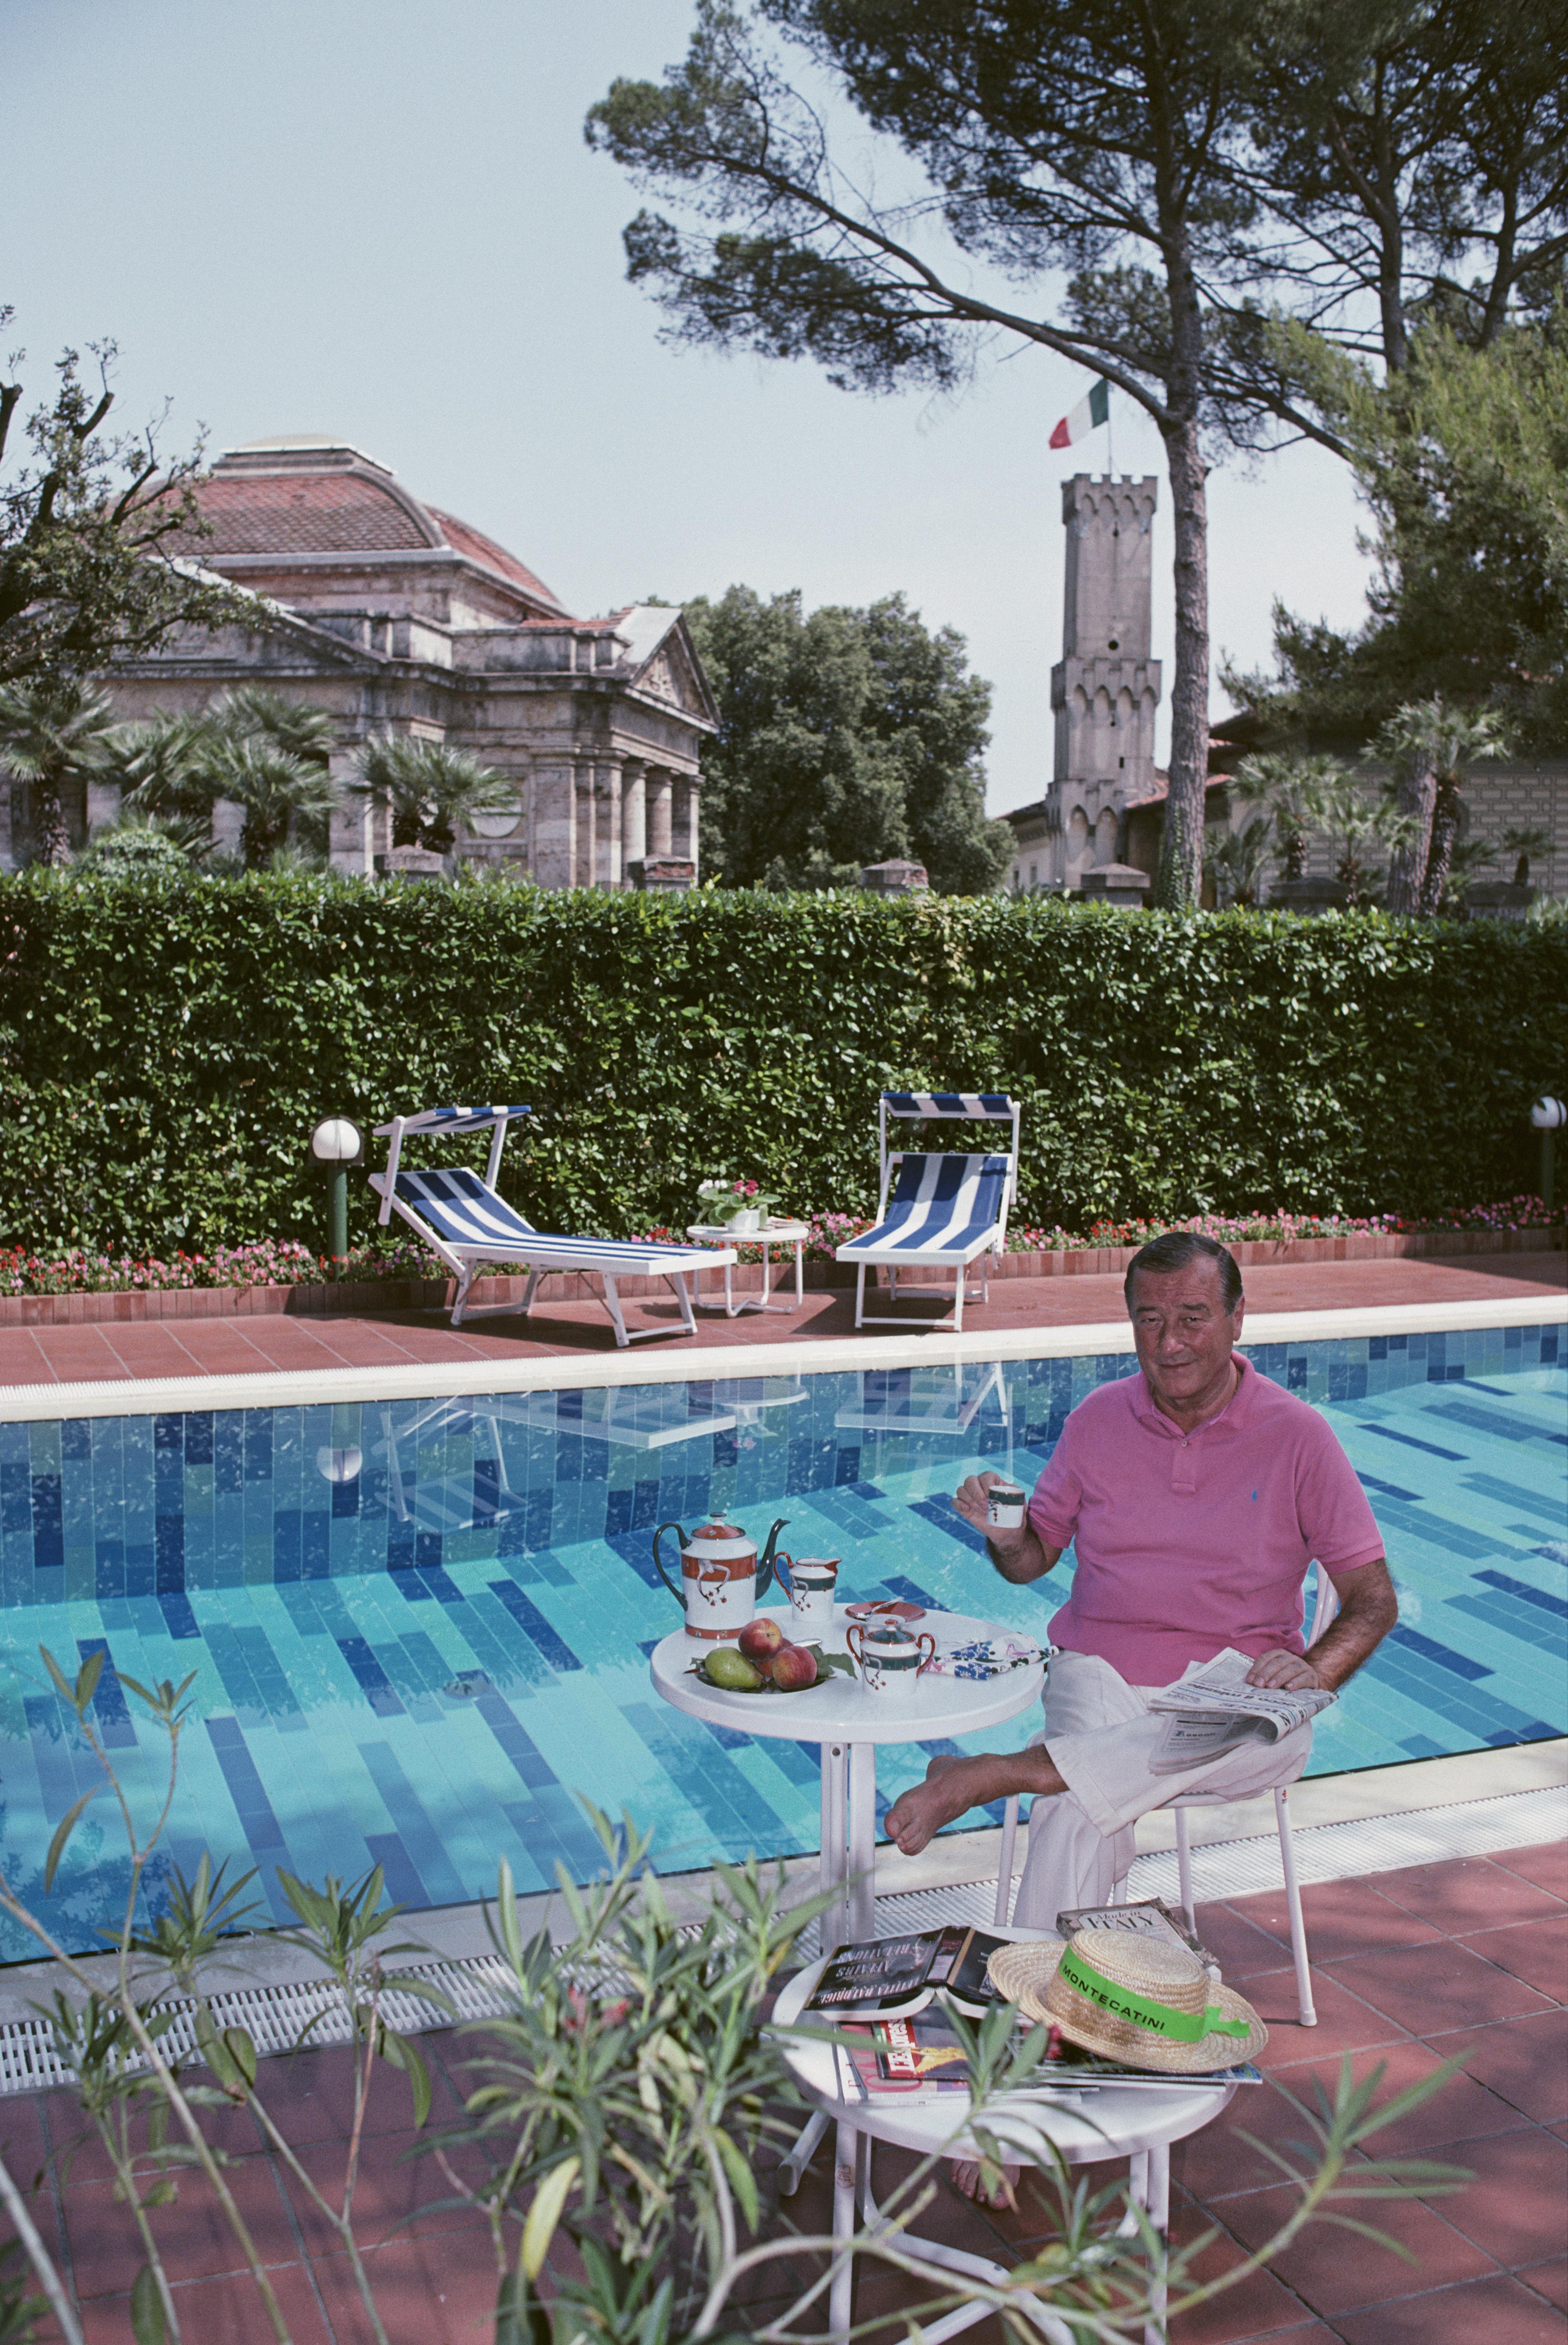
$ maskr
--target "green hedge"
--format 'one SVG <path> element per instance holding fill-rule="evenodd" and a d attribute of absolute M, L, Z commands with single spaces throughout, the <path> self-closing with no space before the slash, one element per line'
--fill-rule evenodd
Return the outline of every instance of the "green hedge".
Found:
<path fill-rule="evenodd" d="M 31 873 L 0 880 L 0 1186 L 6 1243 L 146 1249 L 321 1233 L 320 1197 L 303 1162 L 304 1134 L 321 1109 L 342 1106 L 365 1122 L 452 1099 L 530 1100 L 537 1114 L 507 1148 L 511 1189 L 540 1224 L 618 1234 L 690 1218 L 697 1180 L 717 1171 L 756 1173 L 798 1209 L 867 1211 L 874 1204 L 874 1111 L 881 1088 L 1012 1088 L 1024 1101 L 1021 1217 L 1044 1223 L 1213 1209 L 1426 1213 L 1513 1193 L 1528 1173 L 1522 1116 L 1537 1091 L 1567 1089 L 1568 927 L 1391 925 L 1380 917 L 1153 916 L 1024 901 L 698 892 L 682 898 L 286 877 L 85 878 Z M 368 1191 L 356 1191 L 354 1235 L 369 1231 Z"/>

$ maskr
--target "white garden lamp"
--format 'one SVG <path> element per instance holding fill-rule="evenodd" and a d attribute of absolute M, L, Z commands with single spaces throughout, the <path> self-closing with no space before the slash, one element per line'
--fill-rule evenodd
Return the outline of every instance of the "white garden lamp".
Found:
<path fill-rule="evenodd" d="M 311 1133 L 308 1152 L 311 1163 L 327 1172 L 329 1199 L 328 1223 L 329 1252 L 335 1272 L 347 1254 L 347 1174 L 351 1167 L 363 1162 L 364 1135 L 359 1127 L 347 1116 L 332 1115 L 320 1121 Z"/>

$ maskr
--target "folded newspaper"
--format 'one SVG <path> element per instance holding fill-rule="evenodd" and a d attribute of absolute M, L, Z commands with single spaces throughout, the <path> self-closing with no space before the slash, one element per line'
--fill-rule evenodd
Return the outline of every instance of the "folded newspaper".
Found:
<path fill-rule="evenodd" d="M 1275 1743 L 1337 1700 L 1336 1694 L 1322 1690 L 1286 1690 L 1252 1686 L 1246 1681 L 1254 1659 L 1228 1648 L 1206 1664 L 1190 1663 L 1181 1680 L 1151 1698 L 1149 1710 L 1167 1715 L 1165 1731 L 1149 1764 L 1153 1772 L 1176 1772 L 1196 1766 L 1248 1741 Z"/>

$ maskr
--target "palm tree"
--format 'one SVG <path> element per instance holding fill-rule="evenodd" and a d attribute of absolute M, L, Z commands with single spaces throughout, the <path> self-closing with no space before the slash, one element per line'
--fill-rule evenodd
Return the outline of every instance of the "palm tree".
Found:
<path fill-rule="evenodd" d="M 1458 787 L 1466 764 L 1507 754 L 1507 736 L 1502 719 L 1488 712 L 1472 714 L 1454 709 L 1435 695 L 1430 701 L 1401 706 L 1384 726 L 1376 746 L 1393 766 L 1392 804 L 1398 812 L 1411 818 L 1408 838 L 1391 856 L 1385 900 L 1390 913 L 1431 917 L 1442 900 L 1463 811 Z"/>
<path fill-rule="evenodd" d="M 1343 778 L 1343 770 L 1331 757 L 1276 751 L 1242 759 L 1229 784 L 1229 795 L 1243 806 L 1258 808 L 1271 819 L 1285 880 L 1302 878 L 1308 838 L 1320 827 L 1321 794 Z"/>
<path fill-rule="evenodd" d="M 0 756 L 18 777 L 30 786 L 38 861 L 47 866 L 63 866 L 70 856 L 69 827 L 64 799 L 70 784 L 104 770 L 111 757 L 116 720 L 109 698 L 77 678 L 22 679 L 0 687 Z"/>
<path fill-rule="evenodd" d="M 1217 898 L 1222 909 L 1231 907 L 1249 908 L 1256 903 L 1263 869 L 1272 844 L 1273 826 L 1268 816 L 1253 816 L 1242 827 L 1228 829 L 1206 857 L 1214 878 Z"/>
<path fill-rule="evenodd" d="M 240 851 L 247 869 L 264 867 L 300 822 L 320 822 L 331 814 L 335 802 L 332 786 L 325 769 L 253 736 L 222 743 L 214 752 L 208 768 L 215 795 L 236 802 L 245 809 Z"/>
<path fill-rule="evenodd" d="M 1349 772 L 1319 786 L 1315 794 L 1316 827 L 1339 843 L 1334 868 L 1336 878 L 1346 887 L 1348 903 L 1354 908 L 1371 901 L 1383 875 L 1369 859 L 1369 845 L 1374 841 L 1386 851 L 1396 852 L 1409 845 L 1414 827 L 1413 817 L 1400 811 L 1390 799 L 1373 800 Z"/>
<path fill-rule="evenodd" d="M 392 810 L 392 846 L 419 846 L 446 856 L 455 850 L 457 829 L 475 815 L 513 809 L 517 802 L 516 780 L 482 764 L 469 755 L 437 743 L 384 735 L 367 741 L 358 756 L 360 780 L 351 787 L 376 805 Z"/>
<path fill-rule="evenodd" d="M 209 711 L 209 719 L 223 736 L 235 739 L 260 738 L 285 754 L 308 762 L 325 764 L 338 741 L 337 726 L 329 711 L 312 703 L 295 701 L 260 686 L 246 685 L 232 688 Z"/>
<path fill-rule="evenodd" d="M 158 715 L 145 723 L 121 726 L 116 747 L 114 777 L 121 786 L 123 808 L 133 815 L 209 822 L 214 792 L 210 766 L 219 738 L 212 719 L 207 715 Z"/>

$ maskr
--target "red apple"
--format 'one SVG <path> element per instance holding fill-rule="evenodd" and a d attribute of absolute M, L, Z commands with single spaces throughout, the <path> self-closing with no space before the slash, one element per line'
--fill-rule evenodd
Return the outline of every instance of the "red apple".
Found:
<path fill-rule="evenodd" d="M 747 1624 L 739 1632 L 738 1642 L 739 1650 L 754 1662 L 763 1663 L 785 1644 L 783 1633 L 777 1620 L 765 1616 L 759 1616 Z"/>
<path fill-rule="evenodd" d="M 797 1645 L 783 1643 L 772 1656 L 771 1671 L 775 1686 L 786 1690 L 799 1690 L 812 1685 L 816 1680 L 818 1667 L 816 1656 L 809 1650 Z"/>

